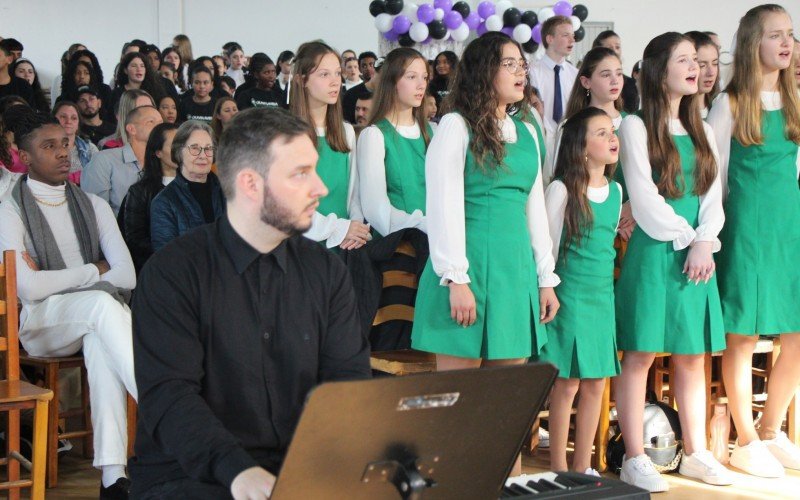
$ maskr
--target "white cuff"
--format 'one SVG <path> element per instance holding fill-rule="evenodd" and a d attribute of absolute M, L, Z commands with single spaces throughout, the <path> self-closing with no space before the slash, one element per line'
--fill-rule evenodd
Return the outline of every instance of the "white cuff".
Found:
<path fill-rule="evenodd" d="M 695 230 L 688 226 L 687 229 L 675 239 L 673 241 L 673 248 L 676 252 L 684 249 L 688 247 L 694 240 L 696 236 Z"/>
<path fill-rule="evenodd" d="M 326 248 L 330 249 L 339 246 L 343 241 L 348 232 L 351 221 L 348 219 L 337 219 L 334 224 L 334 227 L 330 235 L 326 241 Z"/>
<path fill-rule="evenodd" d="M 440 282 L 440 286 L 447 286 L 450 281 L 457 284 L 467 284 L 472 282 L 468 275 L 466 271 L 447 271 L 442 274 Z"/>
<path fill-rule="evenodd" d="M 553 271 L 551 273 L 538 277 L 538 288 L 549 288 L 556 287 L 561 281 L 559 277 Z"/>

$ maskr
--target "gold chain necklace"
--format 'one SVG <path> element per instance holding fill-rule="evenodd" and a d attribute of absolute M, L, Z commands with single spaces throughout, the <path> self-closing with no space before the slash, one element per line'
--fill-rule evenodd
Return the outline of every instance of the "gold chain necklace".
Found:
<path fill-rule="evenodd" d="M 67 201 L 66 196 L 64 200 L 57 203 L 53 203 L 42 200 L 37 197 L 34 196 L 34 199 L 39 203 L 46 206 L 51 207 L 59 207 L 67 203 Z"/>

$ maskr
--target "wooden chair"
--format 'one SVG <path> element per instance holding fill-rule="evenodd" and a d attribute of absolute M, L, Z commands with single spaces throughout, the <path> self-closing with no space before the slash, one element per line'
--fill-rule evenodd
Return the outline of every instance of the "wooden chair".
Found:
<path fill-rule="evenodd" d="M 31 487 L 30 498 L 39 500 L 45 498 L 45 466 L 48 408 L 53 396 L 53 392 L 19 380 L 18 304 L 16 286 L 15 251 L 5 251 L 0 269 L 0 312 L 2 319 L 0 342 L 0 352 L 4 352 L 4 365 L 5 379 L 0 382 L 0 410 L 8 413 L 6 435 L 6 457 L 0 459 L 0 464 L 7 465 L 8 481 L 0 484 L 0 489 L 9 491 L 9 498 L 19 499 L 20 488 Z M 20 410 L 32 409 L 34 414 L 32 448 L 32 463 L 19 454 L 20 436 Z M 31 471 L 31 479 L 20 479 L 19 463 Z"/>
<path fill-rule="evenodd" d="M 93 433 L 91 421 L 91 415 L 88 380 L 82 352 L 73 356 L 48 358 L 31 356 L 22 350 L 20 357 L 20 365 L 31 367 L 42 373 L 44 386 L 52 391 L 54 395 L 54 401 L 50 406 L 47 433 L 47 488 L 57 487 L 58 481 L 58 451 L 59 441 L 63 439 L 83 439 L 83 458 L 89 458 L 93 456 Z M 81 403 L 81 408 L 61 411 L 59 407 L 59 389 L 58 378 L 61 371 L 68 369 L 80 369 Z M 136 404 L 132 397 L 128 395 L 127 410 L 128 455 L 132 457 L 136 423 Z M 67 429 L 75 417 L 80 417 L 82 424 L 78 429 Z"/>

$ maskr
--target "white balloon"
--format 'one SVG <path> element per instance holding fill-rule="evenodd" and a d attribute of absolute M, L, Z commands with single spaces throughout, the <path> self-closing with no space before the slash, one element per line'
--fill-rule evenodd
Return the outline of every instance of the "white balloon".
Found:
<path fill-rule="evenodd" d="M 375 26 L 380 33 L 385 33 L 391 30 L 393 26 L 393 21 L 394 17 L 387 13 L 382 13 L 375 17 Z"/>
<path fill-rule="evenodd" d="M 434 19 L 439 21 L 443 20 L 443 18 L 445 14 L 444 10 L 440 8 L 436 8 L 434 12 Z"/>
<path fill-rule="evenodd" d="M 405 15 L 411 19 L 416 19 L 416 15 L 418 7 L 418 5 L 414 3 L 410 2 L 405 2 L 401 14 Z"/>
<path fill-rule="evenodd" d="M 490 16 L 486 19 L 485 24 L 487 31 L 500 31 L 503 27 L 503 21 L 501 16 L 497 14 Z"/>
<path fill-rule="evenodd" d="M 501 0 L 496 3 L 495 10 L 496 14 L 500 15 L 502 17 L 506 10 L 512 7 L 513 7 L 513 3 L 511 1 L 507 0 Z"/>
<path fill-rule="evenodd" d="M 470 31 L 469 27 L 466 23 L 462 23 L 459 27 L 454 30 L 453 29 L 451 33 L 453 40 L 459 42 L 464 42 L 469 37 Z"/>
<path fill-rule="evenodd" d="M 555 14 L 552 7 L 544 7 L 539 10 L 537 15 L 539 23 L 544 23 L 548 19 L 554 16 Z"/>
<path fill-rule="evenodd" d="M 515 27 L 512 34 L 512 38 L 516 41 L 521 44 L 528 42 L 531 38 L 532 31 L 531 27 L 523 23 L 521 23 Z"/>
<path fill-rule="evenodd" d="M 429 35 L 429 29 L 427 25 L 421 22 L 415 22 L 411 27 L 409 31 L 409 35 L 411 39 L 418 43 L 424 41 Z"/>
<path fill-rule="evenodd" d="M 572 23 L 573 30 L 576 31 L 580 28 L 581 24 L 581 23 L 580 19 L 576 16 L 570 16 L 570 19 Z"/>

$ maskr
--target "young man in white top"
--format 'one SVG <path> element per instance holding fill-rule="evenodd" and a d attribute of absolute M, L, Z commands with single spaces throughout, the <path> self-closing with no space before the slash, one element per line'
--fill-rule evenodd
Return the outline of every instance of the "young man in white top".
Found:
<path fill-rule="evenodd" d="M 133 367 L 131 313 L 124 299 L 135 286 L 135 272 L 131 257 L 109 206 L 97 196 L 85 193 L 67 180 L 70 166 L 68 137 L 59 123 L 47 115 L 32 112 L 14 124 L 22 161 L 28 166 L 28 174 L 20 179 L 0 204 L 0 250 L 16 251 L 18 292 L 23 306 L 19 339 L 29 354 L 40 357 L 57 357 L 73 355 L 82 349 L 88 373 L 95 454 L 94 466 L 102 470 L 101 499 L 127 498 L 129 485 L 124 466 L 127 460 L 126 392 L 137 398 Z"/>
<path fill-rule="evenodd" d="M 565 117 L 566 105 L 579 70 L 565 58 L 572 53 L 575 43 L 574 32 L 571 21 L 568 17 L 560 16 L 555 16 L 548 19 L 542 26 L 541 36 L 545 50 L 545 54 L 542 58 L 531 65 L 530 74 L 530 84 L 539 90 L 544 106 L 544 121 L 546 136 L 553 138 L 559 122 Z"/>

